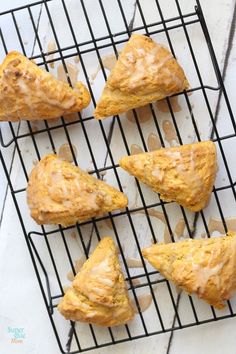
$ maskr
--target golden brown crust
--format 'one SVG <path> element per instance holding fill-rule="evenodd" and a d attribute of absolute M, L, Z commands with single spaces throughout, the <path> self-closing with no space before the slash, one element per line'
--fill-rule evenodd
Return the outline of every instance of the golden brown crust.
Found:
<path fill-rule="evenodd" d="M 123 193 L 83 171 L 78 167 L 66 161 L 61 160 L 55 155 L 47 155 L 35 166 L 30 175 L 27 190 L 27 200 L 31 213 L 32 218 L 39 224 L 61 224 L 66 226 L 104 214 L 117 209 L 121 209 L 127 206 L 127 198 Z"/>
<path fill-rule="evenodd" d="M 119 162 L 120 166 L 132 175 L 136 177 L 141 181 L 149 186 L 156 192 L 160 193 L 160 199 L 167 201 L 174 201 L 194 212 L 201 210 L 207 205 L 214 183 L 217 169 L 216 150 L 214 143 L 210 141 L 207 141 L 175 147 L 160 149 L 152 152 L 123 157 Z"/>
<path fill-rule="evenodd" d="M 119 262 L 117 250 L 113 240 L 109 237 L 105 237 L 100 242 L 95 250 L 90 257 L 84 264 L 82 268 L 73 281 L 71 289 L 69 288 L 58 306 L 60 313 L 67 319 L 97 324 L 101 326 L 114 326 L 126 323 L 134 317 L 134 311 L 129 300 L 125 282 Z"/>
<path fill-rule="evenodd" d="M 143 106 L 151 102 L 162 99 L 175 93 L 180 92 L 190 87 L 183 70 L 169 51 L 168 49 L 154 42 L 151 38 L 138 34 L 133 34 L 122 51 L 114 68 L 109 75 L 106 85 L 94 113 L 95 118 L 101 118 L 121 113 L 137 107 Z"/>
<path fill-rule="evenodd" d="M 189 240 L 177 243 L 163 244 L 155 244 L 148 248 L 142 250 L 143 256 L 166 278 L 172 281 L 178 286 L 189 293 L 196 293 L 199 298 L 203 299 L 211 305 L 219 309 L 224 307 L 224 301 L 230 299 L 236 288 L 236 237 L 234 233 L 229 233 L 228 236 L 209 238 L 211 239 Z"/>
<path fill-rule="evenodd" d="M 90 96 L 88 91 L 82 83 L 78 82 L 74 91 L 68 84 L 54 78 L 51 74 L 41 69 L 37 65 L 21 54 L 15 51 L 11 51 L 6 57 L 0 67 L 0 120 L 5 121 L 18 121 L 24 119 L 30 120 L 49 119 L 55 118 L 67 113 L 77 112 L 88 106 L 90 100 Z"/>

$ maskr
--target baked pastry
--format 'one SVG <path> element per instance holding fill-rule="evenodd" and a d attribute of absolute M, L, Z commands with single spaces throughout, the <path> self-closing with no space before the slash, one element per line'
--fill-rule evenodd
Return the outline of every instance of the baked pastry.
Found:
<path fill-rule="evenodd" d="M 95 250 L 90 257 L 84 264 L 82 268 L 76 276 L 70 287 L 59 304 L 58 309 L 65 318 L 70 320 L 86 322 L 103 326 L 116 326 L 126 323 L 134 317 L 134 310 L 129 300 L 125 282 L 119 262 L 117 249 L 111 237 L 105 237 L 100 242 Z"/>
<path fill-rule="evenodd" d="M 146 153 L 123 157 L 119 162 L 120 166 L 132 175 L 136 177 L 141 181 L 149 186 L 156 192 L 160 193 L 160 199 L 167 201 L 174 201 L 192 211 L 196 212 L 202 209 L 207 205 L 214 183 L 217 169 L 216 150 L 214 143 L 210 141 L 206 141 L 197 143 L 162 149 Z"/>
<path fill-rule="evenodd" d="M 0 121 L 34 120 L 54 118 L 66 114 L 80 111 L 88 105 L 90 101 L 90 94 L 82 83 L 78 82 L 74 90 L 66 83 L 58 80 L 49 73 L 38 67 L 35 63 L 16 51 L 11 51 L 5 58 L 3 62 L 0 66 Z"/>
<path fill-rule="evenodd" d="M 34 167 L 30 175 L 27 190 L 27 200 L 31 213 L 32 218 L 39 224 L 60 224 L 66 226 L 71 225 L 79 221 L 83 221 L 93 217 L 100 216 L 114 210 L 126 207 L 128 202 L 127 198 L 124 194 L 100 180 L 81 170 L 80 168 L 60 159 L 55 155 L 47 155 Z"/>
<path fill-rule="evenodd" d="M 217 237 L 206 239 L 202 239 L 196 240 L 190 239 L 182 242 L 165 244 L 155 244 L 148 248 L 142 250 L 143 256 L 167 279 L 172 281 L 178 286 L 190 294 L 196 293 L 198 297 L 204 300 L 215 308 L 220 309 L 224 307 L 224 301 L 230 299 L 236 288 L 236 234 L 230 233 L 223 237 Z"/>
<path fill-rule="evenodd" d="M 166 97 L 182 91 L 188 88 L 189 84 L 183 70 L 168 49 L 155 42 L 150 38 L 139 34 L 133 34 L 120 54 L 116 63 L 108 78 L 101 97 L 94 112 L 94 117 L 99 119 L 124 112 L 137 107 L 143 106 L 151 102 L 162 99 Z"/>

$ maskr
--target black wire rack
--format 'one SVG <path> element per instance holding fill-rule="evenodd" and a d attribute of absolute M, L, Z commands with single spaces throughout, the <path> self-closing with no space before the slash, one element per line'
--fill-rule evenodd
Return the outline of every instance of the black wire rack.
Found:
<path fill-rule="evenodd" d="M 2 123 L 1 136 L 1 160 L 22 228 L 43 297 L 60 350 L 65 353 L 76 353 L 174 330 L 188 327 L 235 316 L 236 312 L 235 300 L 229 301 L 222 313 L 194 298 L 182 293 L 145 263 L 141 255 L 141 246 L 151 244 L 142 238 L 142 233 L 150 234 L 154 243 L 158 240 L 159 230 L 154 223 L 150 210 L 159 210 L 165 219 L 166 231 L 172 241 L 176 241 L 176 235 L 173 224 L 173 212 L 177 210 L 185 223 L 186 237 L 198 237 L 200 230 L 204 231 L 207 238 L 212 236 L 208 221 L 212 211 L 219 216 L 224 232 L 228 232 L 227 215 L 227 204 L 235 209 L 236 191 L 235 176 L 231 173 L 233 166 L 229 154 L 235 145 L 236 125 L 199 0 L 192 6 L 192 10 L 187 12 L 179 0 L 170 0 L 170 6 L 175 8 L 175 16 L 168 18 L 159 0 L 149 2 L 158 21 L 151 21 L 144 10 L 142 1 L 137 0 L 135 6 L 135 16 L 139 18 L 139 24 L 134 17 L 128 22 L 123 0 L 111 0 L 110 5 L 117 8 L 117 16 L 121 17 L 123 28 L 118 31 L 114 28 L 114 19 L 110 18 L 106 0 L 96 0 L 106 31 L 106 35 L 96 36 L 91 22 L 92 18 L 87 8 L 88 1 L 78 0 L 81 13 L 78 22 L 82 21 L 86 26 L 90 38 L 85 41 L 78 39 L 75 24 L 72 20 L 68 4 L 65 0 L 44 0 L 0 13 L 0 20 L 5 19 L 13 26 L 19 50 L 50 72 L 53 64 L 61 63 L 71 85 L 71 81 L 67 60 L 77 56 L 80 63 L 83 79 L 90 91 L 92 99 L 91 107 L 70 122 L 63 116 L 55 122 L 43 121 L 38 129 L 34 129 L 34 122 Z M 75 165 L 80 164 L 74 150 L 72 136 L 75 131 L 87 149 L 87 159 L 91 160 L 90 172 L 98 178 L 104 178 L 105 172 L 122 192 L 125 187 L 123 180 L 124 176 L 119 168 L 117 150 L 122 150 L 122 154 L 130 154 L 130 145 L 125 118 L 118 116 L 102 121 L 95 121 L 91 113 L 96 104 L 96 89 L 92 86 L 87 67 L 87 61 L 92 55 L 101 68 L 102 79 L 105 81 L 107 73 L 103 64 L 102 55 L 103 50 L 110 50 L 117 56 L 120 49 L 134 31 L 162 40 L 167 44 L 174 55 L 185 48 L 188 52 L 187 60 L 192 62 L 192 71 L 190 80 L 196 82 L 188 91 L 178 94 L 188 116 L 188 123 L 191 127 L 196 141 L 211 139 L 216 143 L 221 167 L 224 171 L 223 183 L 215 183 L 210 206 L 205 210 L 193 215 L 173 203 L 162 202 L 159 198 L 136 181 L 133 183 L 139 203 L 117 212 L 69 227 L 36 226 L 29 217 L 25 199 L 25 195 L 29 172 L 32 166 L 28 164 L 22 143 L 26 141 L 34 157 L 39 161 L 45 149 L 40 146 L 40 139 L 46 138 L 49 145 L 47 149 L 54 152 L 58 151 L 57 134 L 63 134 L 64 139 L 69 145 Z M 92 325 L 81 324 L 65 321 L 58 313 L 56 307 L 64 292 L 65 270 L 60 263 L 59 257 L 75 275 L 74 254 L 74 242 L 79 243 L 82 254 L 87 258 L 90 252 L 104 234 L 104 222 L 109 225 L 109 232 L 115 239 L 120 251 L 130 295 L 134 299 L 137 309 L 137 315 L 132 323 L 116 328 L 102 329 Z M 206 46 L 204 55 L 214 78 L 213 83 L 206 82 L 203 73 L 204 69 L 200 67 L 191 32 L 192 27 L 196 28 Z M 44 14 L 57 49 L 49 51 L 44 50 L 44 44 L 36 14 Z M 174 110 L 172 102 L 168 97 L 167 102 L 170 117 L 179 145 L 187 142 L 184 129 L 180 124 L 181 119 Z M 61 44 L 59 31 L 55 24 L 51 7 L 53 3 L 61 9 L 63 26 L 69 33 L 71 40 L 67 46 Z M 18 21 L 20 16 L 25 16 L 34 36 L 34 51 L 28 53 Z M 148 151 L 144 127 L 134 109 L 132 135 L 141 144 L 144 151 Z M 152 124 L 163 148 L 166 143 L 160 121 L 159 114 L 154 105 L 150 104 L 149 108 L 152 116 Z M 201 118 L 193 106 L 194 98 L 199 96 L 209 121 L 207 133 L 201 132 L 200 124 Z M 139 269 L 132 269 L 129 265 L 125 254 L 129 251 L 126 244 L 131 244 L 141 262 Z M 152 302 L 150 309 L 143 312 L 139 301 L 143 291 L 149 294 Z M 9 51 L 8 42 L 2 26 L 0 32 L 1 50 L 3 54 Z M 97 138 L 104 147 L 104 158 L 103 163 L 97 158 Z M 13 160 L 11 166 L 4 156 L 4 152 L 12 148 Z M 183 43 L 173 39 L 173 32 L 183 36 L 186 45 L 178 49 Z M 19 167 L 21 177 L 14 178 L 13 169 L 15 163 Z M 226 131 L 222 128 L 221 111 L 229 127 Z M 113 142 L 114 135 L 119 137 Z M 196 81 L 191 79 L 195 75 Z"/>

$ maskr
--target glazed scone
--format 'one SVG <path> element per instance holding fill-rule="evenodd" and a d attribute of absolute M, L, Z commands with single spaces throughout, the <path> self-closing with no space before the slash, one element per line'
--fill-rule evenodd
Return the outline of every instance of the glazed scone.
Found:
<path fill-rule="evenodd" d="M 127 111 L 131 109 L 139 107 L 182 91 L 188 88 L 189 84 L 183 70 L 168 49 L 155 42 L 150 38 L 139 34 L 133 34 L 120 54 L 116 63 L 108 78 L 101 97 L 94 112 L 94 117 L 100 119 Z"/>
<path fill-rule="evenodd" d="M 236 237 L 234 233 L 230 233 L 223 237 L 216 237 L 212 238 L 195 240 L 191 239 L 182 242 L 165 244 L 155 244 L 148 248 L 142 250 L 143 256 L 167 279 L 173 281 L 176 285 L 184 290 L 189 294 L 196 293 L 198 297 L 204 300 L 211 305 L 218 309 L 224 308 L 224 301 L 230 299 L 236 288 Z"/>
<path fill-rule="evenodd" d="M 35 63 L 16 51 L 11 51 L 5 58 L 3 62 L 0 66 L 0 121 L 7 121 L 31 120 L 50 119 L 58 117 L 64 114 L 80 111 L 88 105 L 90 101 L 90 94 L 84 85 L 78 81 L 74 90 L 68 84 L 58 80 L 49 73 L 38 67 Z"/>
<path fill-rule="evenodd" d="M 130 302 L 123 274 L 119 262 L 117 249 L 111 237 L 105 237 L 100 242 L 95 250 L 89 258 L 84 264 L 82 268 L 76 276 L 70 287 L 59 304 L 58 309 L 65 318 L 70 320 L 86 322 L 102 326 L 115 326 L 127 323 L 134 317 L 134 310 Z"/>
<path fill-rule="evenodd" d="M 162 148 L 156 151 L 123 157 L 119 162 L 120 166 L 130 174 L 134 176 L 144 183 L 151 187 L 154 191 L 160 193 L 160 198 L 165 201 L 174 201 L 192 211 L 196 212 L 204 208 L 207 204 L 212 191 L 217 169 L 216 150 L 214 143 L 210 141 L 206 141 L 197 143 L 168 148 Z"/>
<path fill-rule="evenodd" d="M 79 168 L 66 161 L 62 160 L 55 155 L 50 154 L 42 158 L 33 169 L 30 175 L 27 190 L 27 200 L 31 213 L 32 218 L 39 224 L 60 224 L 66 226 L 71 225 L 79 221 L 84 221 L 93 217 L 99 216 L 117 209 L 121 209 L 127 206 L 128 201 L 126 196 L 121 192 L 102 181 L 97 179 Z"/>

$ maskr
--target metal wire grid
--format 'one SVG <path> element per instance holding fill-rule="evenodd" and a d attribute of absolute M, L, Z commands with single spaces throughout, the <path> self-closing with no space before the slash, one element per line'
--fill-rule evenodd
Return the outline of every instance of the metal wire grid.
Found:
<path fill-rule="evenodd" d="M 82 232 L 82 227 L 90 225 L 98 240 L 102 236 L 98 226 L 99 221 L 110 220 L 117 244 L 120 250 L 129 285 L 129 291 L 133 296 L 138 310 L 138 314 L 142 327 L 142 333 L 138 335 L 132 335 L 132 324 L 125 326 L 125 337 L 117 340 L 112 329 L 108 328 L 109 340 L 101 343 L 96 334 L 96 328 L 89 324 L 89 328 L 93 341 L 92 345 L 82 346 L 80 335 L 76 329 L 75 323 L 71 322 L 68 342 L 65 349 L 58 331 L 55 307 L 64 293 L 62 284 L 55 260 L 56 250 L 51 247 L 49 240 L 51 234 L 60 234 L 72 271 L 76 273 L 65 233 L 73 227 L 64 228 L 60 226 L 48 231 L 43 225 L 40 231 L 28 231 L 16 197 L 25 192 L 25 188 L 14 189 L 6 163 L 1 152 L 1 159 L 32 260 L 49 316 L 61 351 L 75 353 L 84 351 L 151 335 L 165 332 L 235 316 L 236 314 L 229 301 L 227 313 L 223 315 L 216 314 L 215 310 L 211 307 L 211 315 L 208 319 L 200 320 L 193 299 L 189 296 L 189 302 L 194 320 L 186 324 L 182 323 L 179 308 L 180 294 L 175 296 L 173 288 L 164 278 L 154 278 L 159 272 L 149 270 L 141 255 L 141 248 L 132 216 L 139 211 L 144 211 L 154 243 L 157 239 L 148 211 L 152 207 L 158 207 L 162 209 L 171 238 L 175 241 L 169 217 L 166 208 L 166 203 L 161 201 L 151 204 L 146 203 L 140 184 L 136 181 L 142 207 L 129 209 L 87 221 L 76 225 L 77 232 L 83 248 L 84 254 L 88 257 L 91 244 L 86 242 L 86 236 Z M 192 13 L 183 14 L 179 1 L 173 0 L 178 10 L 178 17 L 165 19 L 160 3 L 156 0 L 156 6 L 162 21 L 147 25 L 141 4 L 137 0 L 137 9 L 142 21 L 142 26 L 134 28 L 128 23 L 123 9 L 121 0 L 116 0 L 125 25 L 126 30 L 118 33 L 112 33 L 102 0 L 98 0 L 108 32 L 107 36 L 95 38 L 86 7 L 86 1 L 81 0 L 82 9 L 91 35 L 91 40 L 78 44 L 65 0 L 61 1 L 74 43 L 75 45 L 61 48 L 52 18 L 48 4 L 51 0 L 46 0 L 4 12 L 0 16 L 11 15 L 13 20 L 22 52 L 26 55 L 25 47 L 17 24 L 16 13 L 24 10 L 28 11 L 37 44 L 40 50 L 40 55 L 32 55 L 32 59 L 38 60 L 38 65 L 43 65 L 48 71 L 50 62 L 61 61 L 66 72 L 68 72 L 65 59 L 78 55 L 94 107 L 96 104 L 94 94 L 86 71 L 83 55 L 92 51 L 97 55 L 105 80 L 106 74 L 99 51 L 103 48 L 111 47 L 118 56 L 117 45 L 125 42 L 132 32 L 139 31 L 148 35 L 152 35 L 161 32 L 165 33 L 171 51 L 175 56 L 175 51 L 169 33 L 172 29 L 183 28 L 200 85 L 180 94 L 184 96 L 198 142 L 201 139 L 188 94 L 195 91 L 201 91 L 210 116 L 212 126 L 211 139 L 218 143 L 229 181 L 229 184 L 214 189 L 213 193 L 226 233 L 227 226 L 218 192 L 230 189 L 236 201 L 235 183 L 231 175 L 222 142 L 236 136 L 236 125 L 203 15 L 199 1 L 197 0 L 195 9 Z M 52 150 L 56 152 L 52 134 L 54 129 L 63 129 L 69 144 L 76 166 L 77 162 L 68 129 L 71 126 L 80 126 L 84 135 L 94 167 L 93 174 L 100 178 L 100 172 L 112 170 L 122 192 L 122 184 L 117 171 L 119 167 L 115 162 L 110 145 L 115 122 L 119 128 L 122 140 L 120 144 L 124 144 L 127 154 L 131 154 L 119 115 L 113 118 L 107 135 L 103 121 L 98 122 L 107 150 L 107 155 L 103 168 L 98 168 L 86 127 L 86 122 L 92 120 L 92 116 L 82 118 L 78 112 L 78 119 L 72 122 L 68 122 L 61 116 L 61 123 L 51 126 L 45 121 L 45 127 L 34 132 L 31 123 L 27 122 L 28 132 L 16 132 L 13 124 L 9 122 L 9 128 L 12 136 L 11 140 L 6 141 L 1 133 L 1 144 L 5 149 L 13 145 L 19 157 L 26 180 L 28 180 L 27 168 L 19 146 L 20 139 L 30 137 L 38 159 L 41 158 L 36 138 L 45 132 L 48 136 Z M 187 27 L 193 23 L 198 23 L 204 34 L 215 71 L 218 87 L 204 85 L 191 42 Z M 132 275 L 125 259 L 115 220 L 122 216 L 126 216 L 133 235 L 136 246 L 143 265 L 143 273 Z M 45 54 L 38 32 L 37 24 L 32 13 L 32 7 L 43 6 L 48 18 L 58 50 Z M 233 133 L 221 136 L 217 128 L 217 117 L 212 110 L 208 96 L 208 90 L 218 92 L 220 100 L 224 99 L 233 129 Z M 137 290 L 147 287 L 152 295 L 155 315 L 159 321 L 160 329 L 154 331 L 149 329 L 144 316 L 140 309 Z M 174 313 L 172 325 L 167 327 L 163 320 L 158 301 L 154 293 L 154 285 L 166 283 Z M 49 278 L 34 237 L 42 236 L 61 292 L 56 295 L 52 294 Z M 183 142 L 172 106 L 171 101 L 167 99 L 168 106 L 180 145 Z M 144 150 L 148 151 L 139 120 L 135 109 L 133 113 L 138 131 Z M 208 237 L 211 237 L 203 210 L 195 215 L 193 226 L 196 226 L 199 218 L 201 218 Z M 155 111 L 150 105 L 155 126 L 163 148 L 165 144 Z M 195 231 L 191 228 L 185 211 L 181 206 L 181 211 L 185 222 L 189 237 L 195 237 Z M 0 37 L 4 51 L 8 53 L 7 42 L 0 29 Z M 72 340 L 76 343 L 76 349 L 71 352 L 70 347 Z M 140 285 L 134 283 L 136 278 L 144 280 Z M 50 59 L 49 54 L 55 54 L 56 58 Z M 157 25 L 163 25 L 162 29 L 155 29 Z M 67 81 L 71 84 L 69 76 Z M 109 38 L 109 43 L 104 43 Z M 107 160 L 110 164 L 106 165 Z"/>

